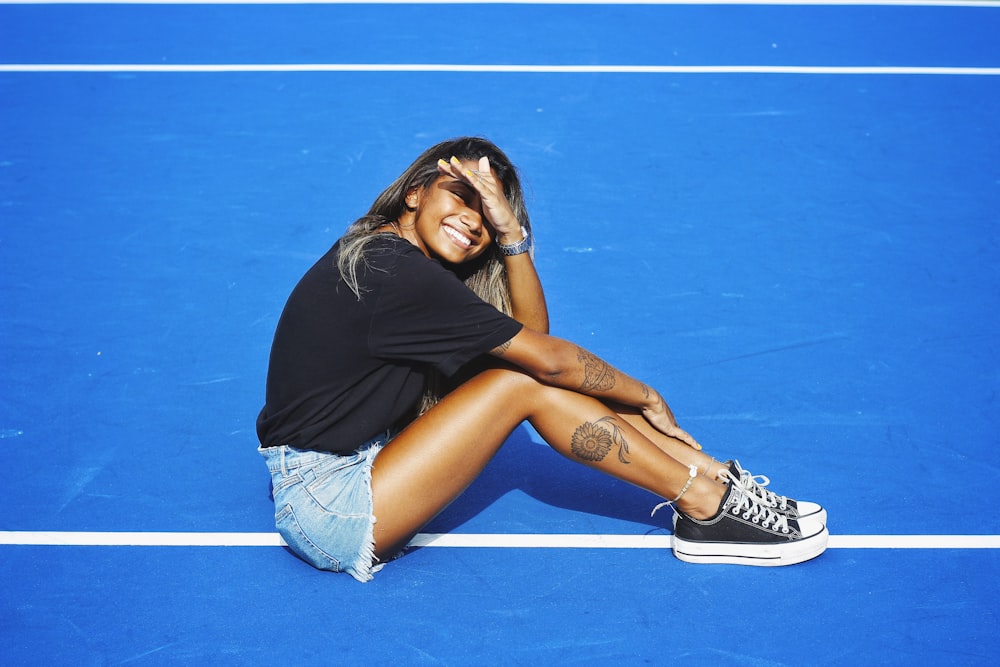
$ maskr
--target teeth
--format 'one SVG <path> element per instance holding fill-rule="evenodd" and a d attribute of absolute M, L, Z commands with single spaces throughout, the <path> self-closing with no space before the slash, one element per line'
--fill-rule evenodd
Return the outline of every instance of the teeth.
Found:
<path fill-rule="evenodd" d="M 456 230 L 450 227 L 446 226 L 444 228 L 446 233 L 451 237 L 466 247 L 471 246 L 471 240 L 465 236 L 461 234 Z"/>

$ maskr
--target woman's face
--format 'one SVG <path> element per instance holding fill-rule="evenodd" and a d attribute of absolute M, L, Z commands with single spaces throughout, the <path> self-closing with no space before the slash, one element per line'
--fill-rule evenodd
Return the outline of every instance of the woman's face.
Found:
<path fill-rule="evenodd" d="M 412 236 L 404 233 L 405 237 L 416 245 L 429 257 L 435 257 L 452 264 L 460 264 L 476 258 L 486 250 L 492 241 L 493 232 L 484 215 L 480 196 L 470 185 L 451 176 L 442 174 L 430 186 L 412 191 L 407 197 L 407 204 L 416 210 L 407 212 L 412 216 Z M 463 166 L 471 170 L 478 169 L 478 164 L 470 159 L 462 162 Z M 411 226 L 404 223 L 404 229 Z"/>

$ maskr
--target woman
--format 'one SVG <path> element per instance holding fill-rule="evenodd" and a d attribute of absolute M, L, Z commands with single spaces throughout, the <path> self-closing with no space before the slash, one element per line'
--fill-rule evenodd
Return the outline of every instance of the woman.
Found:
<path fill-rule="evenodd" d="M 365 582 L 475 479 L 514 429 L 526 419 L 560 454 L 657 494 L 676 509 L 673 553 L 684 561 L 784 565 L 815 557 L 827 547 L 826 512 L 816 504 L 792 501 L 765 489 L 766 478 L 756 478 L 733 462 L 722 464 L 702 452 L 699 443 L 679 426 L 661 394 L 580 347 L 549 335 L 545 298 L 531 258 L 531 228 L 516 169 L 494 144 L 475 137 L 442 142 L 423 153 L 300 281 L 289 298 L 278 324 L 270 357 L 265 404 L 257 423 L 262 452 L 271 472 L 277 527 L 292 551 L 317 568 L 346 572 Z"/>

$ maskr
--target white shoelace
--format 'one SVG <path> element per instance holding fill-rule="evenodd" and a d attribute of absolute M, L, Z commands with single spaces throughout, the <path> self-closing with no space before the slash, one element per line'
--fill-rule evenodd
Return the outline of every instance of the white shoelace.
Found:
<path fill-rule="evenodd" d="M 746 488 L 742 483 L 742 479 L 737 479 L 728 471 L 722 471 L 719 476 L 728 479 L 733 488 L 729 500 L 727 511 L 737 515 L 741 515 L 744 520 L 750 520 L 755 524 L 759 524 L 764 528 L 787 534 L 789 533 L 788 518 L 785 514 L 775 511 L 769 504 L 766 499 L 757 494 L 754 490 Z"/>
<path fill-rule="evenodd" d="M 787 496 L 779 496 L 775 493 L 765 488 L 770 482 L 769 478 L 764 475 L 753 475 L 748 471 L 744 469 L 737 463 L 736 466 L 740 473 L 739 483 L 741 487 L 749 491 L 763 500 L 766 504 L 783 512 L 785 512 L 789 509 Z"/>

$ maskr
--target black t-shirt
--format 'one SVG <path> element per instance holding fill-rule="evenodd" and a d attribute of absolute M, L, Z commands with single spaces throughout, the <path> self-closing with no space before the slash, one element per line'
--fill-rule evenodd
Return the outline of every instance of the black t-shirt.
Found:
<path fill-rule="evenodd" d="M 435 260 L 428 259 L 412 243 L 393 235 L 379 235 L 366 249 L 367 266 L 359 264 L 360 301 L 344 282 L 337 267 L 339 242 L 308 271 L 290 295 L 277 326 L 270 357 L 264 407 L 257 420 L 258 437 L 263 446 L 289 445 L 301 449 L 348 453 L 372 437 L 415 416 L 430 367 L 448 377 L 471 360 L 511 339 L 523 326 L 479 298 L 457 276 Z"/>

